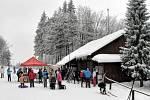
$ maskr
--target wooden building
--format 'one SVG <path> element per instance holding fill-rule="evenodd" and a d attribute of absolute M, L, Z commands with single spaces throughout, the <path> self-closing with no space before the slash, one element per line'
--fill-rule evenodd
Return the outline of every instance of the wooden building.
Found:
<path fill-rule="evenodd" d="M 97 65 L 96 67 L 98 71 L 100 76 L 102 76 L 105 72 L 106 74 L 106 76 L 111 79 L 118 81 L 129 81 L 129 78 L 122 69 L 121 66 L 121 61 L 122 63 L 121 59 L 120 54 L 99 54 L 95 56 L 91 59 L 99 63 Z"/>
<path fill-rule="evenodd" d="M 125 39 L 123 34 L 124 32 L 124 30 L 120 30 L 116 32 L 115 32 L 97 40 L 92 41 L 86 44 L 73 52 L 65 57 L 59 62 L 56 64 L 61 65 L 72 66 L 76 68 L 78 70 L 85 69 L 87 67 L 93 70 L 93 68 L 96 68 L 100 76 L 101 75 L 105 73 L 106 73 L 106 76 L 113 79 L 117 81 L 124 81 L 128 80 L 128 78 L 122 71 L 121 64 L 121 60 L 119 61 L 114 62 L 110 60 L 111 61 L 104 62 L 95 60 L 94 57 L 99 54 L 101 54 L 101 56 L 97 56 L 97 60 L 98 58 L 99 60 L 103 58 L 104 54 L 107 54 L 108 59 L 110 55 L 119 55 L 120 53 L 119 51 L 121 46 L 124 46 L 125 42 Z M 114 60 L 113 58 L 112 60 Z M 100 57 L 102 58 L 99 58 Z"/>

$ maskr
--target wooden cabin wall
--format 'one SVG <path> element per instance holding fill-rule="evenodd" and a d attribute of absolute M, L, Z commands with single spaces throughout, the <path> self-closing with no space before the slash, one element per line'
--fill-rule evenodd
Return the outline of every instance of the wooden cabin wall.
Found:
<path fill-rule="evenodd" d="M 120 65 L 121 67 L 120 63 L 105 63 L 104 65 L 103 63 L 104 69 L 104 73 L 106 73 L 106 76 L 111 79 L 118 81 L 121 81 L 122 80 L 121 69 Z"/>
<path fill-rule="evenodd" d="M 126 37 L 122 36 L 120 37 L 107 45 L 93 53 L 92 52 L 91 58 L 98 54 L 119 54 L 120 53 L 119 50 L 120 52 L 120 47 L 125 45 L 125 38 Z"/>
<path fill-rule="evenodd" d="M 121 67 L 121 63 L 106 63 L 102 64 L 104 65 L 104 74 L 105 72 L 107 77 L 112 79 L 116 81 L 122 82 L 125 81 L 130 81 L 130 77 L 129 77 L 123 72 Z"/>

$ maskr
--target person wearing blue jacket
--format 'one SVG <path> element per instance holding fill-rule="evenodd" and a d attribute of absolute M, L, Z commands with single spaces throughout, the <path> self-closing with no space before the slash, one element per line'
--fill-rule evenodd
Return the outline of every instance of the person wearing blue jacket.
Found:
<path fill-rule="evenodd" d="M 12 82 L 11 81 L 11 74 L 12 70 L 11 72 L 10 67 L 8 67 L 7 72 L 8 77 L 8 81 Z"/>
<path fill-rule="evenodd" d="M 44 85 L 44 88 L 48 86 L 47 85 L 48 73 L 46 69 L 44 69 L 44 71 L 42 73 Z"/>
<path fill-rule="evenodd" d="M 89 87 L 90 89 L 90 79 L 92 74 L 91 73 L 89 69 L 90 68 L 86 68 L 88 69 L 83 72 L 85 77 L 86 83 L 86 88 Z"/>

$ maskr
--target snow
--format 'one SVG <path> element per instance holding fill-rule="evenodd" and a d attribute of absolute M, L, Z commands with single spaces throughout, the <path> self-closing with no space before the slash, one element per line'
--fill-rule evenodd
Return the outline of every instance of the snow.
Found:
<path fill-rule="evenodd" d="M 19 83 L 17 81 L 16 74 L 13 74 L 12 77 L 12 82 L 7 82 L 7 79 L 6 74 L 4 79 L 0 78 L 0 100 L 86 100 L 108 100 L 127 100 L 128 95 L 130 90 L 126 88 L 116 84 L 112 84 L 112 90 L 109 90 L 109 85 L 107 84 L 106 90 L 108 94 L 109 95 L 103 95 L 99 93 L 99 88 L 97 87 L 93 87 L 91 84 L 91 88 L 84 88 L 86 87 L 81 88 L 80 85 L 80 84 L 67 83 L 66 81 L 63 81 L 63 84 L 65 84 L 67 88 L 66 90 L 58 90 L 56 87 L 56 90 L 52 90 L 48 88 L 44 88 L 42 84 L 35 83 L 35 88 L 18 88 Z M 146 96 L 142 95 L 144 94 L 135 93 L 135 100 L 150 100 L 150 97 Z M 150 93 L 150 81 L 147 81 L 146 84 L 144 81 L 144 85 L 147 87 L 140 88 L 143 91 L 147 93 Z M 139 88 L 139 84 L 138 83 L 140 82 L 136 82 L 135 85 L 136 85 L 135 88 Z M 127 83 L 127 82 L 123 84 L 125 84 L 131 86 L 131 82 Z M 29 83 L 25 83 L 25 84 L 29 86 Z M 113 96 L 114 94 L 116 96 Z M 111 95 L 112 93 L 113 95 Z M 84 85 L 85 87 L 85 84 Z"/>
<path fill-rule="evenodd" d="M 96 40 L 94 40 L 86 44 L 73 52 L 66 56 L 60 61 L 56 64 L 59 65 L 64 65 L 68 62 L 76 58 L 79 59 L 77 58 L 82 58 L 87 57 L 87 56 L 92 54 L 94 52 L 110 43 L 121 36 L 122 36 L 125 31 L 124 30 L 120 30 L 118 31 L 108 35 Z"/>
<path fill-rule="evenodd" d="M 96 61 L 100 63 L 113 62 L 121 62 L 121 59 L 120 54 L 99 54 L 95 56 L 91 59 L 95 61 Z"/>

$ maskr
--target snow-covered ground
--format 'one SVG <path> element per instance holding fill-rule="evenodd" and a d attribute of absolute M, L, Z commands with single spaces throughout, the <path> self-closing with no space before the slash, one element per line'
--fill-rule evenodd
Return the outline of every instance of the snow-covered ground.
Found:
<path fill-rule="evenodd" d="M 35 83 L 35 88 L 18 88 L 19 82 L 18 84 L 16 76 L 14 73 L 12 76 L 12 82 L 7 82 L 7 78 L 6 74 L 4 79 L 1 79 L 0 77 L 0 100 L 127 100 L 128 95 L 130 90 L 119 85 L 115 84 L 112 85 L 112 90 L 109 90 L 109 85 L 107 85 L 107 92 L 109 91 L 108 95 L 103 95 L 99 93 L 99 88 L 97 87 L 85 88 L 81 88 L 79 84 L 68 83 L 64 81 L 63 82 L 67 87 L 67 89 L 65 90 L 57 90 L 59 89 L 53 90 L 49 89 L 49 87 L 44 89 L 43 84 L 41 84 Z M 150 100 L 150 97 L 148 97 L 138 93 L 135 93 L 135 100 Z M 150 85 L 149 87 L 143 88 L 141 89 L 144 91 L 145 91 L 150 94 Z M 27 83 L 25 84 L 29 86 L 29 83 Z M 130 86 L 130 83 L 126 83 L 124 84 L 129 84 Z M 109 94 L 112 93 L 113 95 Z"/>

